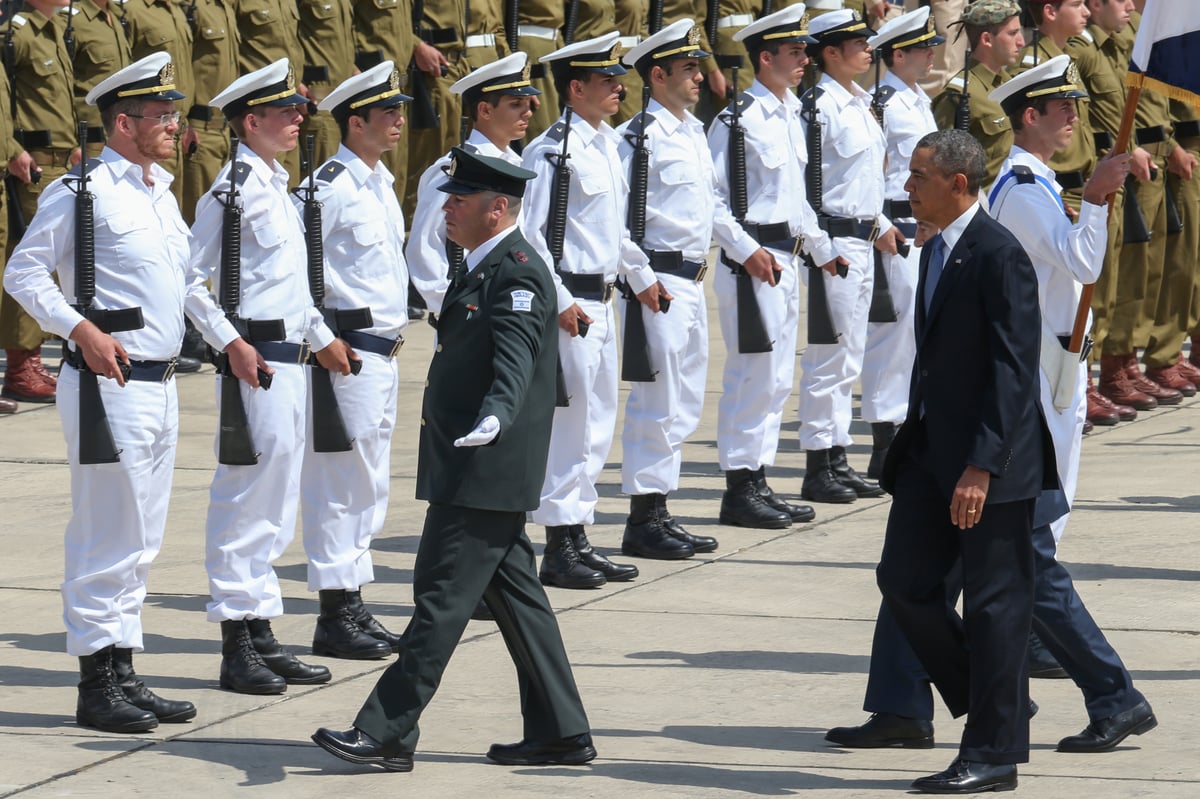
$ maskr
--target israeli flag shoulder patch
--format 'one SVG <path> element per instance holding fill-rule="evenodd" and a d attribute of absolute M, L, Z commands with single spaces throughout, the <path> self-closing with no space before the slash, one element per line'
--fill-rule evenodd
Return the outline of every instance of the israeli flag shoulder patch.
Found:
<path fill-rule="evenodd" d="M 512 293 L 512 311 L 530 312 L 532 308 L 532 303 L 535 295 L 532 291 L 524 290 L 514 290 Z"/>

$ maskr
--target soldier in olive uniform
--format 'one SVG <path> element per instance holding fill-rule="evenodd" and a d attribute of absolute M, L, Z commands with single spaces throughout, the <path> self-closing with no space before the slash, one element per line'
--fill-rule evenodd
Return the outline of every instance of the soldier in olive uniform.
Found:
<path fill-rule="evenodd" d="M 110 6 L 110 0 L 77 0 L 70 23 L 73 45 L 72 55 L 74 78 L 76 112 L 80 120 L 88 123 L 87 142 L 87 157 L 98 157 L 104 145 L 104 136 L 99 110 L 85 102 L 86 95 L 96 84 L 132 63 L 131 52 L 123 27 Z"/>
<path fill-rule="evenodd" d="M 470 69 L 474 70 L 505 57 L 511 52 L 507 42 L 504 20 L 504 12 L 505 0 L 471 0 L 468 5 L 469 15 L 467 22 L 466 57 Z"/>
<path fill-rule="evenodd" d="M 302 79 L 305 63 L 299 36 L 300 19 L 297 4 L 291 0 L 235 0 L 239 38 L 239 73 L 243 75 L 265 67 L 286 57 L 295 74 L 298 95 L 308 98 L 310 92 Z M 300 147 L 279 155 L 279 161 L 289 173 L 293 183 L 298 182 Z"/>
<path fill-rule="evenodd" d="M 58 9 L 67 6 L 66 0 L 26 0 L 26 10 L 14 15 L 3 24 L 4 58 L 9 74 L 14 137 L 24 149 L 8 161 L 9 185 L 23 224 L 33 218 L 41 192 L 79 159 L 74 104 L 63 99 L 73 97 L 74 86 L 73 67 L 62 36 L 62 25 L 53 19 Z M 55 401 L 55 379 L 47 373 L 41 361 L 40 348 L 46 334 L 6 292 L 0 295 L 0 343 L 6 351 L 6 369 L 2 395 L 11 400 L 46 403 Z M 24 230 L 9 228 L 10 249 L 20 238 Z"/>
<path fill-rule="evenodd" d="M 934 117 L 940 129 L 956 128 L 956 118 L 965 87 L 970 115 L 968 131 L 984 148 L 987 158 L 984 187 L 990 186 L 1013 145 L 1013 134 L 1010 121 L 999 105 L 988 99 L 988 93 L 1008 79 L 1007 69 L 1016 63 L 1024 43 L 1019 17 L 1020 7 L 1016 0 L 977 0 L 967 6 L 960 21 L 972 52 L 968 67 L 948 81 L 944 91 L 933 100 Z"/>
<path fill-rule="evenodd" d="M 156 52 L 168 52 L 176 69 L 176 84 L 187 97 L 175 106 L 187 118 L 195 92 L 193 71 L 191 58 L 193 34 L 184 9 L 172 0 L 126 0 L 124 6 L 125 20 L 128 25 L 128 36 L 133 58 L 138 60 Z M 182 207 L 184 196 L 184 183 L 182 179 L 186 154 L 196 145 L 196 133 L 182 126 L 174 157 L 159 163 L 178 179 L 172 182 L 171 189 Z M 185 210 L 185 218 L 190 218 L 193 208 Z"/>
<path fill-rule="evenodd" d="M 656 31 L 651 30 L 650 5 L 659 5 L 661 14 L 662 0 L 616 0 L 615 5 L 617 23 L 616 30 L 622 35 L 618 41 L 622 53 L 630 51 L 648 34 Z M 629 70 L 622 77 L 622 83 L 625 89 L 618 111 L 608 121 L 614 128 L 633 117 L 641 111 L 643 83 L 641 76 L 634 70 Z"/>
<path fill-rule="evenodd" d="M 505 765 L 584 764 L 597 756 L 553 611 L 535 572 L 533 547 L 524 532 L 526 511 L 537 507 L 554 413 L 557 330 L 555 290 L 549 269 L 516 226 L 525 183 L 536 174 L 505 161 L 456 148 L 442 191 L 449 193 L 445 206 L 448 236 L 470 252 L 448 293 L 439 322 L 439 344 L 430 367 L 423 407 L 416 495 L 430 502 L 415 566 L 413 615 L 399 645 L 400 657 L 381 677 L 348 731 L 318 729 L 312 740 L 332 754 L 354 763 L 378 765 L 388 771 L 411 771 L 419 734 L 418 719 L 428 704 L 481 596 L 487 602 L 516 665 L 524 722 L 523 740 L 516 744 L 493 744 L 487 757 Z"/>
<path fill-rule="evenodd" d="M 0 181 L 7 177 L 7 164 L 10 159 L 21 155 L 22 149 L 13 137 L 12 122 L 10 115 L 10 97 L 7 73 L 0 73 L 0 151 L 3 155 L 3 163 L 0 167 Z M 7 239 L 8 230 L 7 207 L 7 192 L 0 188 L 0 247 Z M 0 414 L 16 412 L 17 402 L 0 396 Z"/>
<path fill-rule="evenodd" d="M 315 160 L 310 168 L 324 162 L 337 151 L 341 138 L 338 126 L 331 114 L 318 112 L 315 105 L 325 98 L 333 89 L 355 72 L 351 0 L 300 0 L 299 5 L 299 39 L 304 56 L 304 65 L 301 82 L 307 86 L 310 103 L 307 116 L 301 127 L 302 142 L 309 133 L 315 136 Z"/>
<path fill-rule="evenodd" d="M 525 142 L 531 141 L 552 125 L 560 113 L 559 98 L 546 65 L 539 62 L 540 58 L 560 48 L 563 43 L 561 30 L 566 23 L 566 6 L 559 0 L 524 0 L 518 3 L 518 49 L 526 53 L 531 67 L 531 84 L 542 93 L 526 131 Z"/>
<path fill-rule="evenodd" d="M 189 98 L 192 103 L 186 115 L 187 127 L 182 136 L 183 142 L 195 141 L 195 147 L 182 143 L 180 148 L 184 154 L 182 214 L 189 225 L 194 222 L 195 208 L 200 198 L 210 189 L 217 175 L 230 156 L 230 142 L 227 121 L 222 113 L 208 102 L 239 75 L 238 49 L 239 39 L 234 0 L 198 0 L 186 7 L 193 20 L 193 33 L 190 63 L 193 75 L 194 89 Z"/>
<path fill-rule="evenodd" d="M 371 0 L 371 2 L 352 2 L 355 53 L 354 58 L 357 69 L 365 71 L 389 59 L 401 70 L 401 91 L 410 91 L 409 82 L 414 72 L 408 67 L 412 59 L 416 41 L 413 26 L 411 0 Z M 395 147 L 384 154 L 381 159 L 394 178 L 393 188 L 399 201 L 404 199 L 408 172 L 409 124 L 400 127 L 400 138 Z"/>

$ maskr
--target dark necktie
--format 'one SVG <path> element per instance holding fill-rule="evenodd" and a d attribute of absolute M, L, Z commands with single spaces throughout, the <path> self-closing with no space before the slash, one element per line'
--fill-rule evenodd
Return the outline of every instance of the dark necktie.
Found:
<path fill-rule="evenodd" d="M 928 313 L 936 288 L 944 268 L 945 258 L 945 242 L 940 232 L 929 241 L 930 254 L 927 266 L 926 279 L 924 289 L 924 301 L 925 311 Z"/>

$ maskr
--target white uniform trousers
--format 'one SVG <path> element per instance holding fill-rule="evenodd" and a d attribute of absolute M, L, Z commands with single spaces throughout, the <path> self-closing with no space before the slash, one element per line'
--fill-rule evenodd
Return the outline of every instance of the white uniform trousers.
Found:
<path fill-rule="evenodd" d="M 257 465 L 239 466 L 218 465 L 210 489 L 210 502 L 206 524 L 206 564 L 212 601 L 207 604 L 207 620 L 215 622 L 253 618 L 274 618 L 283 614 L 280 586 L 273 565 L 294 538 L 306 431 L 307 366 L 269 362 L 275 372 L 270 390 L 254 389 L 239 380 L 255 451 L 261 452 Z M 217 376 L 217 398 L 220 405 L 220 381 L 225 378 Z"/>
<path fill-rule="evenodd" d="M 800 360 L 802 370 L 799 407 L 800 429 L 799 441 L 802 450 L 827 450 L 834 446 L 848 446 L 853 443 L 849 431 L 852 414 L 852 391 L 861 374 L 868 326 L 867 321 L 873 287 L 872 243 L 856 238 L 840 237 L 835 240 L 835 249 L 850 263 L 846 277 L 831 276 L 824 271 L 804 275 L 805 286 L 817 273 L 824 282 L 834 327 L 841 335 L 835 344 L 807 344 Z"/>
<path fill-rule="evenodd" d="M 144 645 L 140 615 L 150 566 L 161 548 L 172 482 L 178 431 L 178 405 L 175 381 L 159 382 L 128 381 L 124 388 L 103 377 L 97 379 L 116 448 L 122 452 L 115 464 L 79 465 L 79 372 L 66 366 L 60 374 L 57 403 L 70 464 L 72 514 L 65 532 L 65 577 L 62 588 L 68 654 L 83 657 L 111 645 L 141 651 Z"/>
<path fill-rule="evenodd" d="M 586 336 L 571 336 L 559 329 L 559 356 L 562 364 L 569 406 L 555 409 L 545 478 L 539 508 L 531 515 L 535 524 L 546 526 L 592 524 L 597 500 L 596 483 L 605 464 L 614 437 L 618 389 L 618 356 L 612 303 L 578 299 L 578 306 L 593 320 Z"/>
<path fill-rule="evenodd" d="M 703 283 L 661 273 L 659 278 L 673 298 L 667 313 L 654 313 L 637 301 L 635 310 L 628 302 L 622 302 L 622 312 L 632 309 L 642 313 L 646 329 L 651 366 L 656 373 L 654 382 L 633 382 L 627 400 L 622 438 L 622 491 L 627 494 L 669 493 L 679 487 L 682 442 L 696 430 L 702 412 L 706 383 L 708 352 L 707 309 Z"/>
<path fill-rule="evenodd" d="M 311 393 L 308 405 L 307 440 L 301 478 L 301 507 L 304 548 L 308 559 L 308 589 L 313 591 L 347 589 L 353 591 L 375 580 L 369 544 L 383 528 L 388 507 L 391 439 L 395 424 L 399 372 L 394 358 L 360 350 L 362 365 L 359 375 L 332 375 L 334 391 L 347 433 L 353 442 L 351 451 L 319 453 L 313 452 Z M 314 370 L 308 369 L 310 382 Z"/>
<path fill-rule="evenodd" d="M 1086 385 L 1087 381 L 1086 364 L 1081 364 L 1071 405 L 1059 413 L 1053 406 L 1050 384 L 1044 371 L 1039 368 L 1040 400 L 1054 447 L 1059 481 L 1068 506 L 1072 506 L 1076 490 L 1082 443 L 1082 430 L 1086 415 Z M 1050 526 L 1056 545 L 1065 530 L 1069 514 L 1065 514 L 1051 523 Z"/>
<path fill-rule="evenodd" d="M 893 303 L 898 315 L 897 321 L 890 323 L 869 323 L 861 374 L 861 417 L 868 423 L 884 422 L 901 423 L 906 418 L 913 364 L 915 360 L 916 348 L 914 320 L 916 287 L 919 267 L 920 248 L 912 246 L 907 256 L 882 254 L 883 262 Z"/>
<path fill-rule="evenodd" d="M 771 253 L 782 268 L 774 287 L 754 279 L 755 294 L 766 331 L 773 343 L 772 352 L 744 354 L 738 353 L 736 279 L 729 268 L 717 261 L 713 283 L 717 299 L 721 331 L 726 348 L 722 395 L 718 407 L 718 457 L 721 470 L 755 469 L 773 464 L 777 452 L 783 411 L 793 388 L 799 313 L 799 271 L 804 268 L 796 256 L 772 249 Z"/>

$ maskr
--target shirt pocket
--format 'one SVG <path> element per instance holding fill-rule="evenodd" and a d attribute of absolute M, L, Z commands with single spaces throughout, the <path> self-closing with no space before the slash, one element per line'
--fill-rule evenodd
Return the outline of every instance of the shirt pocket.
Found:
<path fill-rule="evenodd" d="M 665 201 L 658 206 L 665 208 L 669 207 L 671 217 L 673 221 L 683 223 L 689 226 L 700 219 L 706 210 L 704 200 L 691 193 L 701 178 L 696 173 L 699 169 L 685 162 L 678 161 L 661 163 L 654 172 L 661 188 L 661 193 Z"/>
<path fill-rule="evenodd" d="M 861 124 L 852 124 L 857 117 L 850 119 L 851 124 L 841 124 L 836 127 L 835 135 L 828 137 L 833 139 L 824 146 L 829 146 L 840 158 L 849 160 L 855 158 L 869 149 L 873 141 L 872 132 Z M 875 124 L 872 120 L 871 124 Z"/>
<path fill-rule="evenodd" d="M 580 221 L 606 221 L 609 214 L 609 204 L 608 197 L 611 192 L 610 177 L 599 169 L 588 171 L 580 169 L 578 176 L 579 191 L 578 212 Z"/>
<path fill-rule="evenodd" d="M 272 7 L 266 4 L 245 3 L 240 5 L 239 10 L 240 16 L 256 26 L 263 26 L 273 24 L 278 20 L 278 16 Z"/>
<path fill-rule="evenodd" d="M 147 253 L 158 252 L 161 245 L 161 234 L 153 229 L 146 219 L 136 214 L 111 212 L 95 215 L 95 252 L 115 252 L 122 269 L 145 270 L 150 264 L 146 257 Z"/>
<path fill-rule="evenodd" d="M 316 19 L 323 20 L 328 19 L 334 16 L 337 10 L 334 4 L 325 0 L 301 0 L 307 14 Z"/>
<path fill-rule="evenodd" d="M 988 137 L 997 137 L 1010 130 L 1011 126 L 1009 118 L 1003 114 L 995 116 L 990 115 L 981 118 L 980 123 L 981 130 Z"/>
<path fill-rule="evenodd" d="M 389 266 L 384 255 L 389 249 L 383 246 L 387 239 L 387 229 L 384 220 L 375 219 L 362 222 L 353 226 L 350 232 L 352 255 L 352 261 L 349 265 L 350 272 L 364 278 L 369 278 L 387 275 L 394 264 Z"/>

